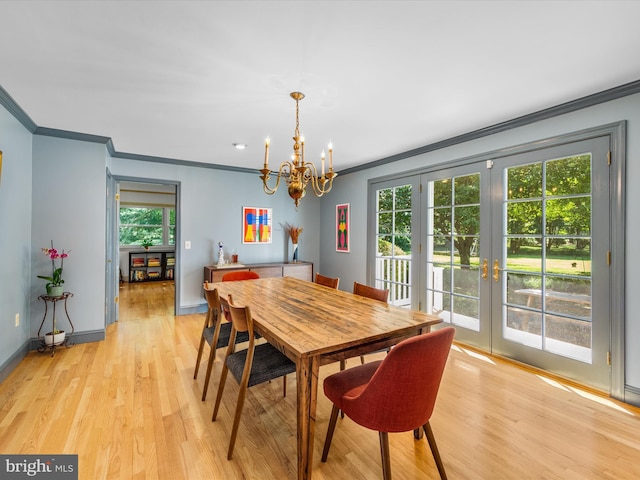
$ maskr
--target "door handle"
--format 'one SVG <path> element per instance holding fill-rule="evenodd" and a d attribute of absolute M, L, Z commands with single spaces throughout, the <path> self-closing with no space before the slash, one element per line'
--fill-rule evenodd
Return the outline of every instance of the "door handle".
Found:
<path fill-rule="evenodd" d="M 494 259 L 493 270 L 493 278 L 495 282 L 498 282 L 500 278 L 499 270 L 500 272 L 499 263 L 497 259 L 495 261 Z"/>
<path fill-rule="evenodd" d="M 484 258 L 482 265 L 482 272 L 481 276 L 483 280 L 486 280 L 488 277 L 488 262 L 487 258 Z"/>

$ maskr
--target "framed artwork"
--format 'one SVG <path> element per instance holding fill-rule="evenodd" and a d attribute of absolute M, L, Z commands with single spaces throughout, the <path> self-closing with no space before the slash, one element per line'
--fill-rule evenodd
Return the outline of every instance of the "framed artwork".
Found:
<path fill-rule="evenodd" d="M 272 208 L 248 207 L 243 207 L 243 217 L 242 221 L 243 229 L 243 244 L 272 244 Z"/>
<path fill-rule="evenodd" d="M 350 204 L 340 204 L 336 206 L 336 252 L 350 252 Z"/>

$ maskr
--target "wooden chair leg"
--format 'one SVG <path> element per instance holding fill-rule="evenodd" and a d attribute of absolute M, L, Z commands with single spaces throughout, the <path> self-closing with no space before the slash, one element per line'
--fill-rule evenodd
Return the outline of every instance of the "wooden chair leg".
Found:
<path fill-rule="evenodd" d="M 211 374 L 216 352 L 214 348 L 211 347 L 208 360 L 206 373 L 202 396 L 201 401 L 205 401 L 208 390 L 208 387 Z"/>
<path fill-rule="evenodd" d="M 435 462 L 440 475 L 441 480 L 447 480 L 447 477 L 443 463 L 440 456 L 432 430 L 428 421 L 423 427 L 425 433 L 431 450 L 434 457 Z"/>
<path fill-rule="evenodd" d="M 346 360 L 340 360 L 340 371 L 341 371 L 345 370 L 346 366 Z"/>
<path fill-rule="evenodd" d="M 365 360 L 364 355 L 362 355 L 360 356 L 361 362 L 362 366 L 365 362 Z"/>
<path fill-rule="evenodd" d="M 391 480 L 391 475 L 390 458 L 388 436 L 388 432 L 379 432 L 380 446 L 382 464 L 383 474 L 383 480 Z"/>
<path fill-rule="evenodd" d="M 248 387 L 248 375 L 245 382 L 244 380 L 240 386 L 240 388 L 237 401 L 232 430 L 230 440 L 228 451 L 227 459 L 231 460 L 234 448 L 240 421 Z"/>
<path fill-rule="evenodd" d="M 194 379 L 196 379 L 198 374 L 199 369 L 199 365 L 201 360 L 202 355 L 205 341 L 204 337 L 201 336 L 197 357 L 194 374 Z"/>
<path fill-rule="evenodd" d="M 221 401 L 222 396 L 225 385 L 228 372 L 228 368 L 226 364 L 226 360 L 225 360 L 222 371 L 217 393 L 216 400 L 212 417 L 212 421 L 216 420 L 217 415 Z"/>
<path fill-rule="evenodd" d="M 339 410 L 335 404 L 334 404 L 332 408 L 327 434 L 321 459 L 322 462 L 326 462 L 333 435 L 335 428 L 338 414 Z"/>
<path fill-rule="evenodd" d="M 198 351 L 195 369 L 194 376 L 193 378 L 196 379 L 198 374 L 199 368 L 200 363 L 203 351 L 205 340 L 204 336 L 202 334 L 201 336 Z M 204 332 L 204 328 L 206 328 L 209 322 L 210 314 L 209 310 L 205 316 L 203 328 L 203 332 Z"/>
<path fill-rule="evenodd" d="M 286 397 L 287 387 L 287 377 L 285 374 L 283 377 L 283 397 Z"/>
<path fill-rule="evenodd" d="M 213 364 L 215 359 L 216 352 L 216 348 L 218 341 L 220 333 L 220 328 L 221 326 L 218 320 L 214 333 L 210 347 L 210 353 L 208 361 L 207 370 L 204 384 L 203 389 L 202 401 L 206 400 L 207 391 Z"/>

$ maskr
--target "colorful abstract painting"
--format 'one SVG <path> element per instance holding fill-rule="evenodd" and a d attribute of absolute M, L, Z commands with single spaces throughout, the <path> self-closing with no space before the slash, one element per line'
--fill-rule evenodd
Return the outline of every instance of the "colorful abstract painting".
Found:
<path fill-rule="evenodd" d="M 349 252 L 350 240 L 349 222 L 350 208 L 350 204 L 342 204 L 336 206 L 336 251 L 341 252 Z"/>
<path fill-rule="evenodd" d="M 247 207 L 243 207 L 243 244 L 259 244 L 272 243 L 272 208 Z"/>

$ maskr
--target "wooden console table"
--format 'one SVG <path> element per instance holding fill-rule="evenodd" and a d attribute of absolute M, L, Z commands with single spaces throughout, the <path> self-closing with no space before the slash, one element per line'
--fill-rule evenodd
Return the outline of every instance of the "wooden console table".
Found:
<path fill-rule="evenodd" d="M 204 281 L 211 283 L 221 281 L 222 277 L 226 272 L 233 271 L 255 271 L 261 278 L 280 277 L 292 277 L 308 281 L 313 281 L 313 263 L 309 262 L 283 262 L 279 263 L 243 264 L 228 264 L 221 267 L 214 265 L 204 267 Z"/>

